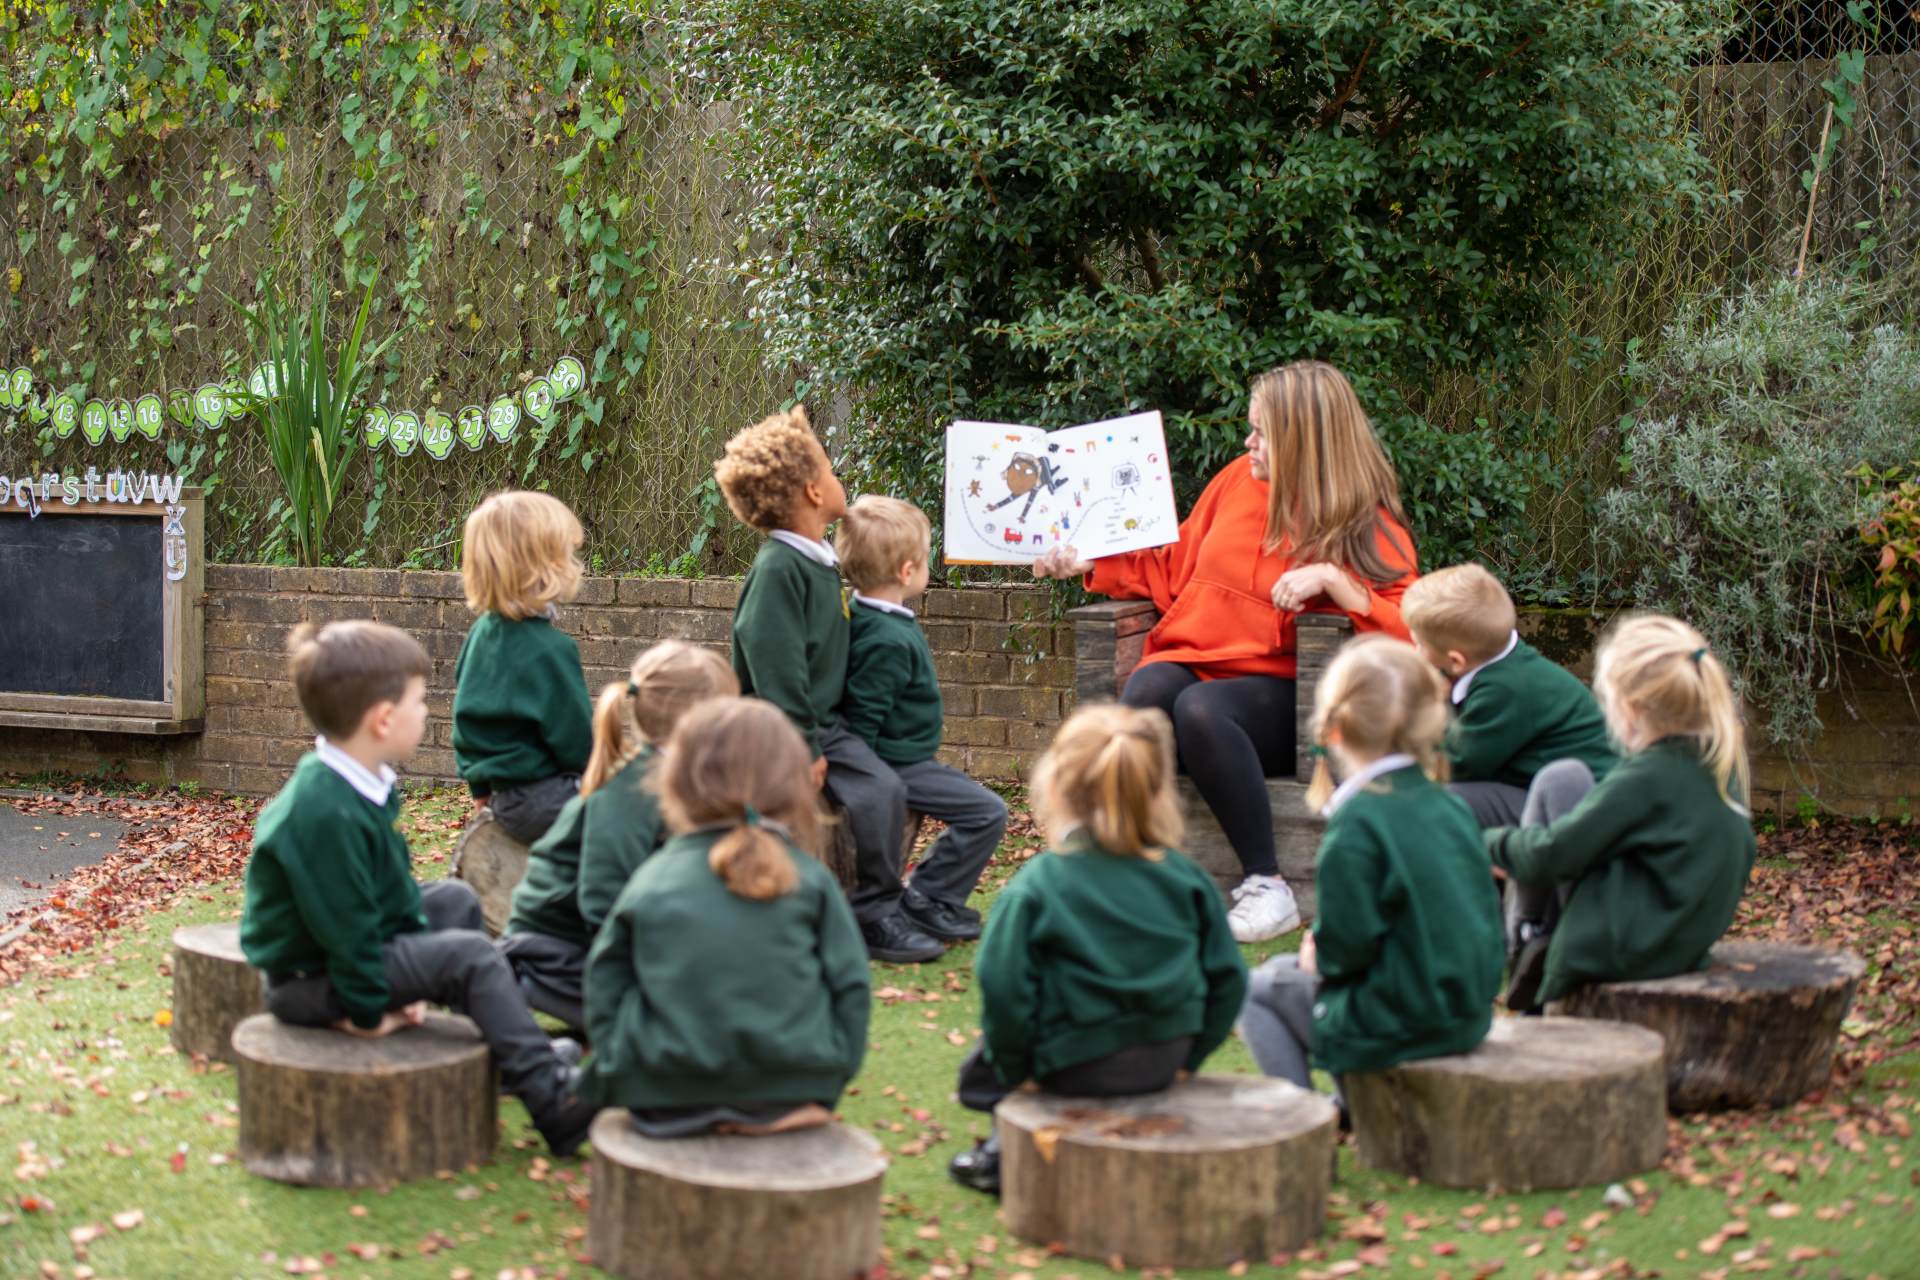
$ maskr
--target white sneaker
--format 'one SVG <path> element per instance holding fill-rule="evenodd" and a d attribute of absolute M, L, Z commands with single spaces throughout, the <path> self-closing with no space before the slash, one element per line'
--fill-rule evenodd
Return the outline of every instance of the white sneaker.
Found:
<path fill-rule="evenodd" d="M 1269 876 L 1250 876 L 1231 892 L 1236 904 L 1227 913 L 1231 931 L 1236 941 L 1242 943 L 1262 942 L 1278 937 L 1299 927 L 1300 915 L 1293 893 L 1283 879 Z"/>

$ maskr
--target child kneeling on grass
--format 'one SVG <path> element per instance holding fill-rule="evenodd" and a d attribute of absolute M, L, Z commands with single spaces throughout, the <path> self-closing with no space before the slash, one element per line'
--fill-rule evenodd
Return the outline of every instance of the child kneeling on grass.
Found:
<path fill-rule="evenodd" d="M 764 1133 L 823 1124 L 865 1056 L 870 997 L 868 962 L 855 919 L 832 875 L 806 851 L 818 836 L 817 802 L 805 742 L 780 710 L 756 699 L 724 698 L 701 702 L 682 717 L 656 769 L 664 814 L 676 835 L 641 867 L 620 894 L 586 962 L 586 1009 L 592 1046 L 582 1090 L 600 1102 L 629 1108 L 638 1132 L 660 1138 L 711 1132 Z"/>
<path fill-rule="evenodd" d="M 1495 867 L 1543 902 L 1545 919 L 1518 955 L 1506 1002 L 1517 1010 L 1537 1009 L 1583 983 L 1656 979 L 1697 970 L 1730 924 L 1752 870 L 1758 846 L 1747 809 L 1748 777 L 1742 722 L 1728 675 L 1697 630 L 1669 616 L 1645 615 L 1622 621 L 1602 643 L 1596 656 L 1595 688 L 1610 729 L 1625 753 L 1623 761 L 1562 817 L 1547 824 L 1489 829 L 1484 840 Z"/>
<path fill-rule="evenodd" d="M 738 694 L 737 682 L 724 657 L 681 640 L 669 640 L 647 649 L 634 661 L 627 680 L 604 686 L 594 712 L 594 747 L 576 797 L 569 801 L 545 836 L 533 845 L 525 874 L 513 892 L 511 913 L 501 945 L 532 1005 L 578 1029 L 585 1026 L 582 984 L 586 953 L 612 905 L 634 872 L 667 838 L 657 798 L 647 784 L 658 753 L 682 715 L 701 700 Z"/>
<path fill-rule="evenodd" d="M 302 708 L 322 736 L 257 819 L 239 939 L 247 961 L 266 975 L 265 1005 L 281 1020 L 375 1038 L 422 1022 L 425 1002 L 442 1003 L 474 1020 L 489 1045 L 505 1088 L 523 1101 L 555 1155 L 569 1155 L 586 1136 L 595 1109 L 571 1093 L 579 1051 L 572 1041 L 551 1041 L 537 1026 L 510 968 L 483 931 L 478 898 L 467 884 L 449 879 L 422 886 L 413 880 L 393 767 L 409 758 L 421 740 L 426 720 L 425 682 L 432 665 L 418 642 L 399 629 L 371 622 L 352 621 L 296 628 L 290 640 L 291 674 Z"/>
<path fill-rule="evenodd" d="M 968 775 L 935 759 L 943 733 L 943 701 L 929 642 L 905 601 L 924 594 L 929 574 L 930 523 L 910 502 L 869 494 L 852 504 L 842 519 L 834 542 L 845 575 L 853 587 L 843 720 L 889 766 L 904 786 L 907 809 L 946 823 L 946 829 L 918 863 L 901 898 L 901 910 L 914 925 L 937 939 L 961 941 L 980 937 L 980 915 L 965 904 L 1003 835 L 1008 811 L 1000 797 Z M 896 848 L 905 837 L 904 829 L 894 837 Z"/>
<path fill-rule="evenodd" d="M 577 555 L 583 536 L 578 520 L 564 504 L 542 492 L 510 491 L 491 495 L 469 515 L 464 528 L 461 569 L 467 605 L 476 616 L 456 660 L 452 742 L 458 771 L 478 803 L 487 804 L 503 830 L 528 846 L 545 834 L 569 799 L 575 795 L 592 747 L 592 710 L 576 643 L 555 625 L 557 603 L 574 598 L 584 569 Z"/>
<path fill-rule="evenodd" d="M 1445 683 L 1412 646 L 1389 636 L 1358 637 L 1339 652 L 1319 685 L 1312 727 L 1315 740 L 1344 777 L 1335 790 L 1322 755 L 1307 800 L 1329 816 L 1316 861 L 1317 916 L 1297 955 L 1276 956 L 1254 971 L 1239 1030 L 1263 1072 L 1310 1088 L 1310 1061 L 1337 1075 L 1384 1070 L 1405 1061 L 1471 1051 L 1487 1034 L 1502 967 L 1503 945 L 1497 892 L 1476 824 L 1466 804 L 1434 780 L 1446 772 L 1442 745 L 1448 718 Z"/>
<path fill-rule="evenodd" d="M 1172 727 L 1163 711 L 1106 704 L 1081 709 L 1063 726 L 1035 771 L 1032 794 L 1052 848 L 1024 865 L 993 903 L 975 966 L 982 1003 L 982 1041 L 960 1068 L 959 1099 L 969 1109 L 988 1111 L 1029 1078 L 1056 1094 L 1121 1097 L 1163 1090 L 1199 1066 L 1228 1037 L 1246 989 L 1246 971 L 1213 879 L 1172 848 L 1181 836 Z M 952 1160 L 949 1173 L 965 1186 L 997 1194 L 1000 1184 L 998 1137 L 989 1137 Z"/>

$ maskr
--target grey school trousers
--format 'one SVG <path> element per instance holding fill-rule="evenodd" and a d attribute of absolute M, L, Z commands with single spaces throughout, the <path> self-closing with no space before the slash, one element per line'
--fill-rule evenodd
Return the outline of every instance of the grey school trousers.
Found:
<path fill-rule="evenodd" d="M 1551 824 L 1570 812 L 1596 786 L 1593 774 L 1584 761 L 1568 758 L 1549 763 L 1535 775 L 1526 793 L 1517 824 L 1501 825 L 1538 826 Z M 1511 881 L 1505 897 L 1504 915 L 1509 955 L 1515 954 L 1523 941 L 1522 924 L 1541 932 L 1550 931 L 1558 917 L 1568 886 L 1551 883 L 1527 884 Z"/>
<path fill-rule="evenodd" d="M 397 935 L 383 943 L 385 976 L 390 988 L 390 1009 L 423 1000 L 446 1006 L 473 1019 L 490 1048 L 504 1087 L 523 1101 L 537 1122 L 562 1108 L 567 1097 L 568 1068 L 534 1020 L 512 970 L 483 930 L 479 898 L 465 881 L 445 880 L 420 886 L 427 931 Z M 265 991 L 265 1005 L 276 1018 L 298 1025 L 329 1026 L 348 1015 L 326 973 L 268 976 Z"/>
<path fill-rule="evenodd" d="M 844 811 L 843 819 L 853 839 L 856 853 L 856 884 L 848 896 L 857 919 L 863 923 L 881 919 L 898 910 L 902 892 L 903 844 L 907 810 L 907 786 L 891 767 L 881 760 L 868 744 L 838 721 L 818 734 L 821 752 L 828 764 L 824 790 Z"/>
<path fill-rule="evenodd" d="M 948 824 L 914 869 L 911 887 L 928 899 L 963 907 L 1001 840 L 1007 820 L 1007 807 L 998 795 L 963 772 L 934 760 L 893 767 L 905 787 L 906 808 Z"/>
<path fill-rule="evenodd" d="M 547 832 L 569 800 L 578 795 L 580 774 L 564 774 L 493 791 L 487 802 L 501 828 L 520 843 L 532 846 Z"/>
<path fill-rule="evenodd" d="M 1313 1041 L 1313 1012 L 1320 985 L 1319 976 L 1300 970 L 1297 954 L 1274 955 L 1251 972 L 1238 1027 L 1262 1074 L 1287 1080 L 1303 1088 L 1311 1088 L 1310 1052 Z"/>

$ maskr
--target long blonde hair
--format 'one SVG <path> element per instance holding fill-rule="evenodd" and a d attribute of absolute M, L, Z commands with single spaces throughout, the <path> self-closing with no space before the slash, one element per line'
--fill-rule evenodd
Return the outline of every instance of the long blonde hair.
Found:
<path fill-rule="evenodd" d="M 1356 637 L 1338 652 L 1318 685 L 1310 732 L 1320 749 L 1306 799 L 1311 810 L 1323 810 L 1335 789 L 1324 751 L 1337 733 L 1340 748 L 1374 759 L 1393 753 L 1411 754 L 1430 778 L 1445 782 L 1450 772 L 1443 745 L 1448 722 L 1448 684 L 1412 645 L 1381 632 Z"/>
<path fill-rule="evenodd" d="M 1158 860 L 1165 849 L 1180 842 L 1183 825 L 1175 783 L 1175 752 L 1171 724 L 1164 712 L 1106 703 L 1083 707 L 1067 720 L 1036 767 L 1033 783 L 1043 825 L 1053 841 L 1075 826 L 1083 827 L 1107 853 Z"/>
<path fill-rule="evenodd" d="M 767 900 L 794 890 L 799 874 L 780 833 L 768 824 L 782 826 L 797 845 L 811 852 L 817 845 L 819 826 L 816 793 L 811 780 L 809 748 L 783 712 L 755 698 L 720 697 L 695 704 L 683 716 L 669 740 L 657 775 L 664 816 L 676 833 L 722 826 L 728 828 L 710 849 L 709 864 L 731 892 L 746 899 Z"/>
<path fill-rule="evenodd" d="M 1405 527 L 1396 474 L 1347 378 L 1331 365 L 1307 359 L 1284 365 L 1254 378 L 1250 390 L 1252 418 L 1264 435 L 1268 458 L 1269 507 L 1264 549 L 1270 553 L 1289 541 L 1296 561 L 1332 563 L 1381 585 L 1398 579 L 1405 571 L 1386 562 L 1377 545 L 1382 509 Z M 1411 562 L 1412 549 L 1401 548 Z"/>
<path fill-rule="evenodd" d="M 465 519 L 460 568 L 467 605 L 473 613 L 496 612 L 514 621 L 539 615 L 555 602 L 573 599 L 585 569 L 578 555 L 584 534 L 578 519 L 565 504 L 545 493 L 513 490 L 491 494 Z"/>
<path fill-rule="evenodd" d="M 628 681 L 607 683 L 599 694 L 593 718 L 593 748 L 579 787 L 582 797 L 593 793 L 647 745 L 662 746 L 683 714 L 696 703 L 715 696 L 738 696 L 739 683 L 729 664 L 716 653 L 681 640 L 666 640 L 640 653 L 631 666 Z"/>
<path fill-rule="evenodd" d="M 1640 614 L 1621 621 L 1604 638 L 1595 656 L 1595 688 L 1616 738 L 1622 737 L 1618 709 L 1624 705 L 1653 740 L 1677 735 L 1693 739 L 1726 804 L 1744 814 L 1751 781 L 1738 702 L 1726 670 L 1697 629 L 1666 615 Z"/>

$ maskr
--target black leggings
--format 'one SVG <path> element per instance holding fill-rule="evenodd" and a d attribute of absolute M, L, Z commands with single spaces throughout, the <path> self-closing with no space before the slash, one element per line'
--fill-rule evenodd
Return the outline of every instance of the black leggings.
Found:
<path fill-rule="evenodd" d="M 1173 723 L 1181 771 L 1190 776 L 1217 820 L 1247 875 L 1278 875 L 1266 778 L 1292 775 L 1296 748 L 1294 680 L 1275 677 L 1249 676 L 1204 681 L 1183 665 L 1163 661 L 1138 667 L 1128 679 L 1120 701 L 1129 706 L 1166 711 Z"/>

